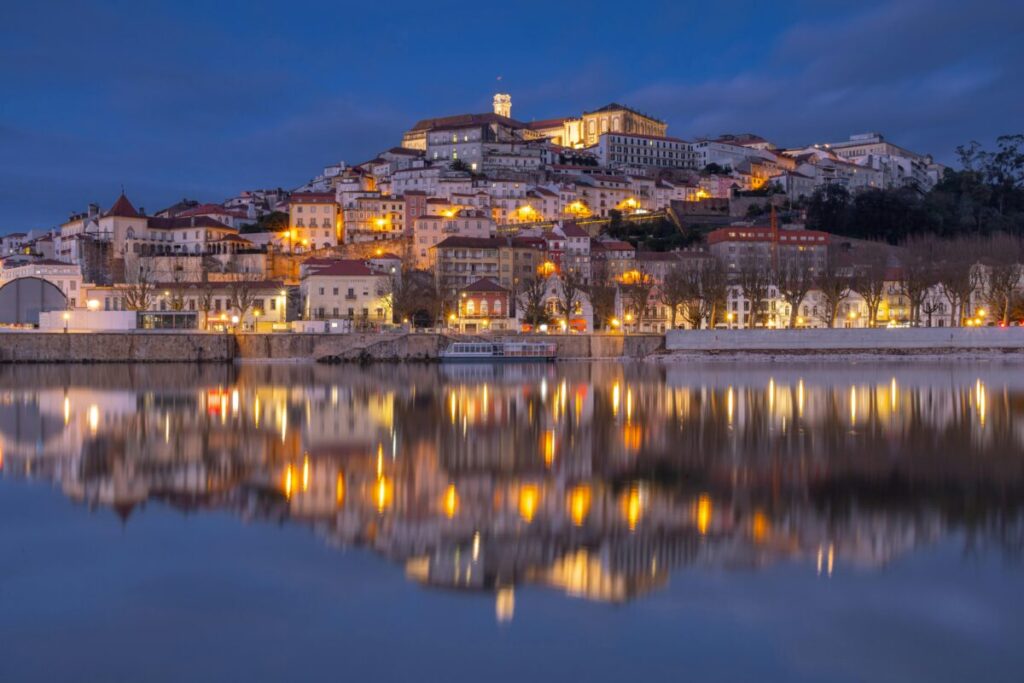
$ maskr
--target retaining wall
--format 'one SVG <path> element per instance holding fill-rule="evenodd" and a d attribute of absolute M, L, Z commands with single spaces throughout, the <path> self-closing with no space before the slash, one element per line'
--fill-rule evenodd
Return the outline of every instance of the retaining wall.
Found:
<path fill-rule="evenodd" d="M 236 360 L 399 361 L 429 361 L 438 359 L 442 350 L 457 338 L 438 334 L 249 334 L 231 335 L 185 331 L 73 333 L 30 332 L 0 332 L 0 363 L 123 362 L 228 362 Z M 664 338 L 659 335 L 643 335 L 624 337 L 620 335 L 522 335 L 514 338 L 524 341 L 544 341 L 557 343 L 557 357 L 563 359 L 642 358 L 662 348 Z"/>
<path fill-rule="evenodd" d="M 666 347 L 668 351 L 705 353 L 726 352 L 764 352 L 794 354 L 848 352 L 895 354 L 964 351 L 989 351 L 1024 352 L 1024 328 L 1018 327 L 1006 328 L 986 327 L 980 328 L 837 329 L 787 330 L 671 330 L 666 335 Z"/>
<path fill-rule="evenodd" d="M 105 362 L 223 362 L 232 361 L 236 357 L 235 340 L 231 335 L 214 334 L 156 332 L 104 333 L 17 332 L 0 333 L 0 363 Z"/>

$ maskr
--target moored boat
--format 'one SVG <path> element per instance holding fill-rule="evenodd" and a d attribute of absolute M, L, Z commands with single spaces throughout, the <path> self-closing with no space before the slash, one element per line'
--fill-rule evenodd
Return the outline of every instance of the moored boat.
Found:
<path fill-rule="evenodd" d="M 481 363 L 504 362 L 549 362 L 555 360 L 557 353 L 557 344 L 550 342 L 495 342 L 474 341 L 470 342 L 454 342 L 441 352 L 440 358 L 442 362 L 460 362 Z"/>

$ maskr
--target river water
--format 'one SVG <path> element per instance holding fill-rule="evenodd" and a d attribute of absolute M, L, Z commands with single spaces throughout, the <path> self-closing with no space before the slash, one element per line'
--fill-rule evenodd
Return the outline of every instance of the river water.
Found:
<path fill-rule="evenodd" d="M 318 680 L 523 681 L 527 680 L 1020 681 L 1024 656 L 1024 367 L 994 362 L 719 363 L 672 365 L 601 363 L 507 366 L 28 366 L 0 368 L 0 681 L 253 681 Z"/>

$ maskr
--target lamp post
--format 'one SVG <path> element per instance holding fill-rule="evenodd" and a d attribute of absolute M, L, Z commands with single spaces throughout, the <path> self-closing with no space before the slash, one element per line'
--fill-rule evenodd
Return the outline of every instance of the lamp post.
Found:
<path fill-rule="evenodd" d="M 68 326 L 70 318 L 70 312 L 65 311 L 62 315 L 64 326 L 63 332 L 68 334 Z"/>

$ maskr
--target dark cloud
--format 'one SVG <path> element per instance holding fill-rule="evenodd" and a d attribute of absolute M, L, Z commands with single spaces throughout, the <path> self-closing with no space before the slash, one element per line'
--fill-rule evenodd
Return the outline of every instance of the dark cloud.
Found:
<path fill-rule="evenodd" d="M 787 145 L 839 138 L 875 129 L 904 144 L 948 160 L 956 144 L 1020 129 L 1024 108 L 1018 73 L 1024 64 L 1024 4 L 1000 0 L 959 4 L 951 0 L 841 3 L 655 3 L 641 12 L 624 11 L 620 3 L 597 3 L 584 12 L 569 4 L 524 0 L 514 13 L 454 0 L 355 5 L 318 0 L 299 7 L 261 0 L 223 3 L 43 0 L 5 8 L 0 44 L 0 231 L 50 225 L 90 201 L 110 202 L 123 182 L 137 202 L 153 207 L 187 196 L 216 201 L 249 186 L 296 186 L 338 159 L 354 163 L 398 142 L 401 131 L 418 118 L 487 108 L 495 88 L 513 93 L 513 114 L 527 120 L 574 113 L 617 100 L 667 119 L 672 133 L 685 137 L 750 130 Z"/>
<path fill-rule="evenodd" d="M 785 145 L 842 139 L 850 133 L 877 130 L 900 142 L 950 162 L 955 146 L 972 138 L 989 140 L 999 134 L 1018 131 L 1024 111 L 1024 95 L 1018 86 L 1020 66 L 1024 65 L 1024 44 L 1018 38 L 1024 26 L 1024 5 L 998 2 L 988 3 L 906 1 L 866 6 L 861 13 L 815 22 L 802 22 L 781 33 L 767 48 L 763 59 L 727 79 L 664 81 L 636 89 L 629 100 L 667 116 L 677 134 L 694 136 L 711 135 L 726 131 L 756 131 Z"/>

